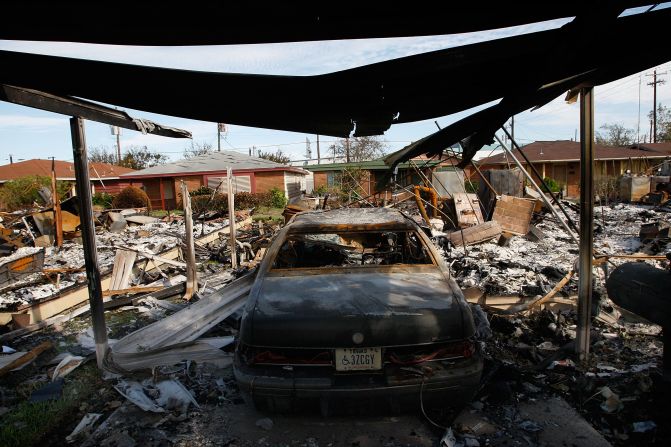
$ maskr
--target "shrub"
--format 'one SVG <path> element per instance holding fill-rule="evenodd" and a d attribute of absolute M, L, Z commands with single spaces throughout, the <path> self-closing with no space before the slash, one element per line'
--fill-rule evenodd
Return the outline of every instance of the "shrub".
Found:
<path fill-rule="evenodd" d="M 546 184 L 551 191 L 554 192 L 558 192 L 562 190 L 562 188 L 560 184 L 552 178 L 547 177 L 543 179 Z"/>
<path fill-rule="evenodd" d="M 239 192 L 235 194 L 235 210 L 244 210 L 261 207 L 284 207 L 286 200 L 282 191 L 278 189 L 277 190 L 281 195 L 273 196 L 273 192 L 259 193 Z M 213 196 L 211 194 L 191 196 L 191 201 L 192 211 L 197 214 L 207 211 L 216 211 L 222 213 L 228 213 L 228 199 L 226 194 L 220 194 L 218 193 Z M 276 206 L 275 203 L 282 203 L 282 206 Z"/>
<path fill-rule="evenodd" d="M 327 185 L 323 184 L 315 188 L 314 187 L 313 193 L 319 196 L 323 196 L 328 192 L 329 192 Z"/>
<path fill-rule="evenodd" d="M 146 193 L 140 188 L 132 186 L 128 186 L 122 190 L 119 194 L 115 196 L 112 202 L 112 208 L 135 208 L 144 207 L 151 208 L 150 201 Z"/>
<path fill-rule="evenodd" d="M 214 191 L 215 190 L 204 185 L 199 187 L 199 188 L 189 192 L 190 197 L 196 196 L 207 195 L 211 195 Z"/>
<path fill-rule="evenodd" d="M 107 209 L 112 207 L 114 197 L 110 194 L 104 192 L 95 193 L 92 197 L 92 201 L 93 205 L 97 205 Z"/>
<path fill-rule="evenodd" d="M 272 187 L 269 191 L 271 197 L 270 200 L 271 206 L 275 208 L 284 208 L 287 204 L 288 201 L 284 192 L 276 187 Z"/>
<path fill-rule="evenodd" d="M 37 191 L 44 187 L 51 190 L 51 178 L 47 176 L 26 176 L 11 180 L 6 182 L 0 189 L 0 201 L 9 211 L 31 207 L 35 201 L 41 205 L 47 205 Z M 61 201 L 71 189 L 71 182 L 57 181 L 57 192 Z"/>

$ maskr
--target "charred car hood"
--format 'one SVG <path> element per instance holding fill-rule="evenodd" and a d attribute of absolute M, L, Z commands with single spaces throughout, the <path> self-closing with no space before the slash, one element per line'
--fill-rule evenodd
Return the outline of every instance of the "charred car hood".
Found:
<path fill-rule="evenodd" d="M 382 273 L 376 272 L 298 276 L 265 277 L 252 308 L 248 308 L 242 322 L 241 342 L 255 346 L 280 347 L 324 347 L 387 346 L 420 344 L 443 340 L 462 339 L 473 334 L 473 322 L 470 311 L 454 293 L 440 271 L 425 273 Z M 365 340 L 359 345 L 354 344 L 352 337 L 357 332 L 363 334 Z"/>

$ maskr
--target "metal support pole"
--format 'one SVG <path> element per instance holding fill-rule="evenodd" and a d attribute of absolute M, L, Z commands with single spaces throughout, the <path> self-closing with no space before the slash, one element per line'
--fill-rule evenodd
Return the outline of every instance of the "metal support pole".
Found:
<path fill-rule="evenodd" d="M 576 350 L 579 360 L 588 360 L 590 341 L 592 283 L 593 273 L 592 266 L 593 244 L 593 207 L 594 195 L 593 172 L 594 108 L 593 87 L 583 87 L 580 92 L 581 164 L 580 191 L 580 225 L 578 314 L 576 344 Z"/>
<path fill-rule="evenodd" d="M 96 347 L 96 355 L 98 367 L 102 368 L 103 360 L 108 349 L 108 345 L 100 274 L 98 266 L 95 230 L 92 207 L 92 201 L 84 128 L 84 119 L 74 116 L 70 121 L 76 182 L 77 194 L 79 205 L 82 238 L 91 312 L 94 339 Z"/>
<path fill-rule="evenodd" d="M 555 208 L 549 201 L 546 196 L 527 171 L 521 164 L 519 160 L 514 155 L 510 149 L 506 147 L 500 138 L 496 135 L 493 136 L 502 147 L 504 151 L 510 157 L 525 176 L 534 189 L 539 193 L 541 198 L 545 204 L 547 206 L 574 241 L 579 244 L 578 240 L 573 232 L 568 225 L 559 215 Z"/>

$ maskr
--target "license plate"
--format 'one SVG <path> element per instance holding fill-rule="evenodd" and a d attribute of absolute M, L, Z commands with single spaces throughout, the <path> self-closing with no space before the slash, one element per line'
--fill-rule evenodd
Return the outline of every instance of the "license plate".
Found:
<path fill-rule="evenodd" d="M 379 370 L 382 368 L 381 353 L 381 348 L 377 347 L 368 347 L 366 348 L 339 348 L 335 350 L 336 371 L 350 371 L 373 370 Z"/>

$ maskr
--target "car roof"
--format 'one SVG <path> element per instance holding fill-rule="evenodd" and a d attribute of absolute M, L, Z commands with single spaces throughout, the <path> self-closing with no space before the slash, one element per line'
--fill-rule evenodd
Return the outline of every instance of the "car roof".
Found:
<path fill-rule="evenodd" d="M 291 232 L 317 231 L 322 232 L 331 230 L 346 231 L 391 230 L 402 230 L 417 229 L 417 224 L 398 210 L 386 208 L 342 208 L 333 210 L 319 211 L 310 211 L 297 214 L 289 225 Z"/>

